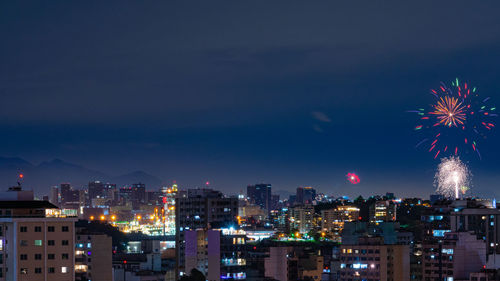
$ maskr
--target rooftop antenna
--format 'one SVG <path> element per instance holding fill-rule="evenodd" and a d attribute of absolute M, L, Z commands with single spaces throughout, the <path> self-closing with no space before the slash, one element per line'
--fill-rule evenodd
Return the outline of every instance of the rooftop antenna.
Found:
<path fill-rule="evenodd" d="M 17 180 L 18 187 L 22 188 L 21 187 L 21 184 L 24 177 L 25 176 L 21 173 L 19 173 L 18 178 L 18 182 Z"/>

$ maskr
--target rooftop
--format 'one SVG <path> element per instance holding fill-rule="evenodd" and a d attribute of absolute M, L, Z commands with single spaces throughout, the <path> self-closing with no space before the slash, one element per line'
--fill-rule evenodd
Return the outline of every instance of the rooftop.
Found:
<path fill-rule="evenodd" d="M 0 201 L 0 209 L 58 209 L 58 207 L 51 203 L 47 201 L 35 200 L 23 201 L 19 201 L 15 200 L 17 201 Z"/>

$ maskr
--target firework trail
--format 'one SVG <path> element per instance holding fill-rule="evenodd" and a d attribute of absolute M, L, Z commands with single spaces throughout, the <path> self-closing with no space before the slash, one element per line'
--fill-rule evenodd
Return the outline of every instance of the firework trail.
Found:
<path fill-rule="evenodd" d="M 441 163 L 438 165 L 438 169 L 435 175 L 435 181 L 436 191 L 440 194 L 444 195 L 445 197 L 458 199 L 462 196 L 464 196 L 469 189 L 470 181 L 472 176 L 469 170 L 465 164 L 457 157 L 452 156 L 450 157 L 441 159 Z"/>

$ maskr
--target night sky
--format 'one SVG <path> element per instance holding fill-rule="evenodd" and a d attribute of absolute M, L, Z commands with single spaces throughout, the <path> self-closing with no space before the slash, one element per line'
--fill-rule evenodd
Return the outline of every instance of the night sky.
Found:
<path fill-rule="evenodd" d="M 214 188 L 233 193 L 244 190 L 247 184 L 266 182 L 273 184 L 273 190 L 293 190 L 298 186 L 314 186 L 321 192 L 336 195 L 369 195 L 391 191 L 401 196 L 428 196 L 433 190 L 433 175 L 439 161 L 424 150 L 414 148 L 423 135 L 412 131 L 418 119 L 405 111 L 430 104 L 433 100 L 428 90 L 458 77 L 471 83 L 500 106 L 498 75 L 500 71 L 500 1 L 414 1 L 351 1 L 347 4 L 336 1 L 306 2 L 280 1 L 136 1 L 22 1 L 1 1 L 0 9 L 0 157 L 21 157 L 35 163 L 56 157 L 110 174 L 118 174 L 140 169 L 159 177 L 167 183 L 176 180 L 182 188 L 201 186 L 208 180 Z M 473 195 L 500 197 L 499 131 L 494 131 L 481 144 L 482 160 L 471 154 L 462 155 L 473 173 Z M 359 185 L 349 185 L 344 176 L 349 172 L 356 172 L 362 178 Z"/>

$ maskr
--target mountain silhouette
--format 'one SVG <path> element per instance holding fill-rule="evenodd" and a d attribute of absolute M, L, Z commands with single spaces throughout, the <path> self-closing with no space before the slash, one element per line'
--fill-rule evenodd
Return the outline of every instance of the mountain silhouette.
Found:
<path fill-rule="evenodd" d="M 61 183 L 70 183 L 73 187 L 78 189 L 87 186 L 88 182 L 97 180 L 105 182 L 115 183 L 119 187 L 129 185 L 140 182 L 145 183 L 147 189 L 157 189 L 161 186 L 162 180 L 143 171 L 136 171 L 117 176 L 114 176 L 76 164 L 59 159 L 53 159 L 49 161 L 44 161 L 37 165 L 18 157 L 0 157 L 0 190 L 6 190 L 9 186 L 17 185 L 18 177 L 21 172 L 24 176 L 22 182 L 23 188 L 29 190 L 33 190 L 37 196 L 48 195 L 51 186 L 55 186 Z"/>

